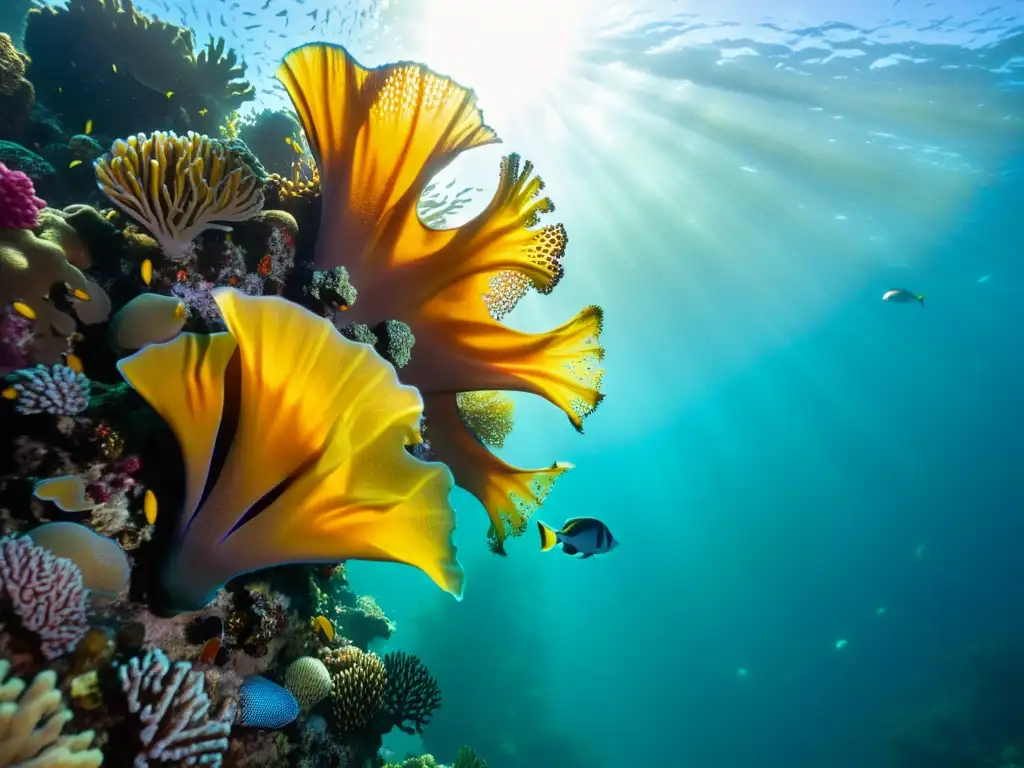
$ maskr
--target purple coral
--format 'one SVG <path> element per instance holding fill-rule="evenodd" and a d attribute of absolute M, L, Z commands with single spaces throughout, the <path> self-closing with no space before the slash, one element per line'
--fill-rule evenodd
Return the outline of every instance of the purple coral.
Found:
<path fill-rule="evenodd" d="M 130 713 L 137 714 L 142 727 L 139 738 L 143 748 L 137 755 L 133 764 L 135 768 L 148 768 L 150 762 L 218 766 L 222 764 L 223 754 L 228 748 L 228 738 L 237 709 L 234 699 L 225 699 L 216 716 L 210 719 L 211 701 L 204 689 L 204 674 L 193 670 L 189 662 L 172 663 L 161 649 L 152 649 L 141 658 L 135 657 L 119 668 L 119 676 Z"/>
<path fill-rule="evenodd" d="M 48 660 L 72 651 L 88 630 L 86 615 L 87 597 L 79 568 L 70 560 L 54 556 L 49 550 L 37 545 L 28 537 L 12 538 L 0 538 L 0 595 L 11 607 L 25 629 L 35 632 L 41 641 L 41 651 Z"/>
<path fill-rule="evenodd" d="M 37 197 L 31 180 L 25 173 L 10 169 L 0 162 L 0 229 L 13 230 L 25 230 L 34 229 L 38 222 L 38 212 L 47 205 L 43 200 Z"/>
<path fill-rule="evenodd" d="M 34 368 L 19 370 L 14 375 L 20 380 L 12 386 L 16 392 L 16 410 L 22 414 L 47 413 L 53 415 L 74 415 L 84 410 L 88 405 L 92 383 L 85 375 L 63 365 L 46 366 L 39 365 Z"/>

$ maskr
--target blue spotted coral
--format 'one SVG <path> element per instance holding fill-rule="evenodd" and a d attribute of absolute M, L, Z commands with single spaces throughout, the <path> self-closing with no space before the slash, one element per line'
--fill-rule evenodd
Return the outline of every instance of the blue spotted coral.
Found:
<path fill-rule="evenodd" d="M 87 376 L 64 365 L 45 366 L 39 365 L 33 368 L 20 370 L 14 374 L 17 380 L 12 387 L 16 393 L 15 409 L 22 414 L 47 413 L 53 415 L 76 415 L 88 406 L 91 388 L 91 383 Z"/>
<path fill-rule="evenodd" d="M 294 695 L 283 687 L 261 676 L 253 675 L 246 678 L 240 687 L 238 696 L 240 707 L 240 724 L 247 727 L 266 729 L 280 729 L 294 721 L 299 713 L 299 705 Z"/>

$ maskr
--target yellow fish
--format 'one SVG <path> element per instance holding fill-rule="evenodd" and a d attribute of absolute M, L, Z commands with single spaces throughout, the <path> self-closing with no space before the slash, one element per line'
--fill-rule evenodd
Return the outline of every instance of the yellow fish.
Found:
<path fill-rule="evenodd" d="M 208 109 L 204 107 L 204 108 L 201 109 L 197 111 L 200 116 L 204 116 L 208 113 Z"/>
<path fill-rule="evenodd" d="M 77 373 L 82 373 L 84 370 L 84 365 L 81 359 L 76 355 L 72 353 L 65 354 L 65 364 L 70 368 Z"/>
<path fill-rule="evenodd" d="M 332 622 L 326 617 L 322 615 L 318 615 L 313 622 L 314 631 L 328 643 L 334 640 L 335 633 L 335 629 Z"/>
<path fill-rule="evenodd" d="M 172 91 L 167 91 L 165 95 L 166 95 L 166 98 L 170 99 L 174 94 L 174 92 Z"/>
<path fill-rule="evenodd" d="M 87 135 L 91 135 L 93 128 L 93 119 L 88 119 L 85 124 L 84 133 Z"/>
<path fill-rule="evenodd" d="M 117 69 L 116 64 L 112 64 L 112 69 L 113 73 L 117 74 L 118 70 Z"/>
<path fill-rule="evenodd" d="M 3 390 L 0 394 L 4 399 L 10 400 L 14 400 L 18 397 L 18 393 L 16 389 L 12 386 L 7 388 Z"/>
<path fill-rule="evenodd" d="M 58 93 L 61 94 L 63 93 L 63 89 L 62 87 L 58 87 Z"/>
<path fill-rule="evenodd" d="M 147 489 L 144 496 L 144 512 L 146 520 L 149 525 L 155 524 L 157 518 L 158 508 L 157 498 L 151 489 Z"/>
<path fill-rule="evenodd" d="M 147 258 L 142 262 L 140 272 L 142 280 L 147 286 L 151 283 L 153 271 L 153 266 L 151 260 Z"/>
<path fill-rule="evenodd" d="M 74 289 L 72 293 L 74 297 L 80 300 L 84 301 L 88 301 L 91 299 L 90 295 L 86 292 L 80 289 Z"/>
<path fill-rule="evenodd" d="M 15 312 L 29 320 L 35 320 L 37 315 L 33 309 L 23 302 L 16 301 L 11 305 Z"/>
<path fill-rule="evenodd" d="M 69 165 L 69 169 L 77 167 L 77 166 L 82 164 L 83 160 L 77 159 L 72 161 Z"/>
<path fill-rule="evenodd" d="M 292 139 L 289 135 L 284 138 L 284 142 L 289 145 L 293 144 L 292 143 Z"/>

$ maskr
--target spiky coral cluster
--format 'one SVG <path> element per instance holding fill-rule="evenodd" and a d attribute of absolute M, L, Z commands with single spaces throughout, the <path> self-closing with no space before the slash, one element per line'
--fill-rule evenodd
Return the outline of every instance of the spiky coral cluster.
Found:
<path fill-rule="evenodd" d="M 72 651 L 88 630 L 87 617 L 87 596 L 78 567 L 69 560 L 57 557 L 27 537 L 13 538 L 0 538 L 0 598 L 20 621 L 24 628 L 36 634 L 40 641 L 40 650 L 47 659 L 53 659 Z"/>

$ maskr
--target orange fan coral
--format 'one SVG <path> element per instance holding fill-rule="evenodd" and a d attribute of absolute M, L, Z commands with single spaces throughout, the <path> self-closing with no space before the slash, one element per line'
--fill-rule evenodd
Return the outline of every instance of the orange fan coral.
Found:
<path fill-rule="evenodd" d="M 394 369 L 368 347 L 345 339 L 328 321 L 278 297 L 251 297 L 232 289 L 218 289 L 213 295 L 230 332 L 211 335 L 182 334 L 172 341 L 147 347 L 117 364 L 123 376 L 162 416 L 178 438 L 186 469 L 185 506 L 177 525 L 177 540 L 161 579 L 175 609 L 198 609 L 231 577 L 276 565 L 363 559 L 407 563 L 424 571 L 443 589 L 459 596 L 463 578 L 451 539 L 456 524 L 448 499 L 452 479 L 442 464 L 420 462 L 405 447 L 420 441 L 421 399 L 413 388 L 399 384 Z"/>
<path fill-rule="evenodd" d="M 502 160 L 498 189 L 484 212 L 462 227 L 442 230 L 428 228 L 417 216 L 417 201 L 432 177 L 462 151 L 499 141 L 494 131 L 485 125 L 471 92 L 417 64 L 403 63 L 365 70 L 339 46 L 308 45 L 289 52 L 277 74 L 292 98 L 318 163 L 324 208 L 316 259 L 320 269 L 344 266 L 360 296 L 344 319 L 372 326 L 389 318 L 406 323 L 416 337 L 412 362 L 401 370 L 402 380 L 421 389 L 426 404 L 428 436 L 439 458 L 448 463 L 458 484 L 476 495 L 488 510 L 498 551 L 506 534 L 519 531 L 566 464 L 540 470 L 518 470 L 495 458 L 461 422 L 455 402 L 456 393 L 479 390 L 523 391 L 542 396 L 563 410 L 577 429 L 599 402 L 601 310 L 590 306 L 560 328 L 541 334 L 521 333 L 499 323 L 531 286 L 543 293 L 551 292 L 563 274 L 561 262 L 567 240 L 561 224 L 534 229 L 539 215 L 554 208 L 547 198 L 537 198 L 544 184 L 514 153 Z"/>

